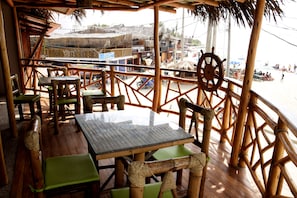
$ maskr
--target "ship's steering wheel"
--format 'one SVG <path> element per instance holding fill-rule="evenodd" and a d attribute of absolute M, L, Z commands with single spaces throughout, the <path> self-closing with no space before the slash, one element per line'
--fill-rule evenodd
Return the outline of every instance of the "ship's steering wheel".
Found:
<path fill-rule="evenodd" d="M 198 84 L 202 89 L 210 92 L 215 91 L 221 86 L 224 76 L 223 67 L 222 63 L 226 60 L 225 58 L 222 62 L 220 59 L 217 55 L 214 54 L 214 48 L 212 48 L 212 52 L 210 53 L 205 53 L 201 50 L 202 55 L 199 59 L 197 67 Z"/>

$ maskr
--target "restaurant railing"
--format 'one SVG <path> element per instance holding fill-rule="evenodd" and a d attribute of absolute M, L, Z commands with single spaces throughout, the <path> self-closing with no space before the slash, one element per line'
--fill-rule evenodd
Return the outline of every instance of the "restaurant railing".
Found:
<path fill-rule="evenodd" d="M 289 117 L 290 113 L 283 110 L 282 106 L 277 106 L 273 104 L 268 100 L 255 92 L 251 91 L 251 98 L 249 104 L 247 117 L 245 127 L 243 141 L 240 154 L 240 166 L 247 166 L 258 188 L 264 197 L 271 197 L 276 195 L 280 195 L 290 197 L 296 197 L 297 190 L 296 186 L 297 180 L 293 173 L 297 171 L 297 152 L 296 148 L 297 142 L 297 137 L 296 118 L 292 117 Z"/>
<path fill-rule="evenodd" d="M 268 100 L 251 90 L 248 111 L 245 123 L 244 136 L 242 140 L 238 166 L 242 167 L 246 166 L 249 170 L 256 185 L 263 196 L 281 195 L 292 196 L 296 196 L 296 177 L 291 177 L 297 172 L 297 132 L 296 117 L 288 117 L 288 112 L 282 111 Z M 103 68 L 106 72 L 106 90 L 109 95 L 125 95 L 127 104 L 135 106 L 148 107 L 152 107 L 154 92 L 153 82 L 154 78 L 154 67 L 150 67 L 141 65 L 127 65 L 93 62 L 57 62 L 41 60 L 30 61 L 30 64 L 22 64 L 24 81 L 24 85 L 28 91 L 41 92 L 47 91 L 38 85 L 38 78 L 46 75 L 46 68 L 62 64 L 68 67 L 69 74 L 81 76 L 83 89 L 93 89 L 100 88 L 102 83 L 101 79 L 95 77 Z M 190 71 L 162 68 L 162 73 L 161 77 L 162 85 L 161 98 L 158 111 L 170 115 L 178 115 L 178 107 L 177 103 L 180 98 L 184 97 L 193 102 L 214 109 L 215 113 L 215 117 L 213 120 L 213 131 L 220 135 L 220 142 L 229 145 L 230 149 L 228 151 L 232 152 L 233 139 L 235 132 L 242 89 L 242 82 L 232 79 L 226 78 L 220 88 L 214 92 L 208 92 L 199 88 L 196 73 Z"/>

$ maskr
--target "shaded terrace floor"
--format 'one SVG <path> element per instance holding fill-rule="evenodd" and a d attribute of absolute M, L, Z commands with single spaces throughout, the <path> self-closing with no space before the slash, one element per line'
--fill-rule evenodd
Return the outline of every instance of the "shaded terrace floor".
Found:
<path fill-rule="evenodd" d="M 210 160 L 208 164 L 208 169 L 204 192 L 205 197 L 261 197 L 247 169 L 243 169 L 237 170 L 229 167 L 228 165 L 230 154 L 230 147 L 219 143 L 219 138 L 216 132 L 212 132 L 212 137 L 210 145 Z M 44 157 L 82 153 L 87 153 L 87 144 L 83 135 L 79 130 L 78 132 L 73 119 L 60 125 L 61 133 L 57 135 L 53 135 L 54 131 L 53 124 L 49 122 L 49 118 L 46 112 L 47 106 L 43 106 L 43 125 L 42 129 L 43 137 L 43 151 Z M 28 185 L 32 183 L 31 178 L 32 178 L 28 163 L 20 161 L 25 159 L 25 154 L 19 147 L 17 155 L 18 162 L 14 169 L 14 173 L 18 172 L 10 182 L 12 182 L 12 197 L 19 195 L 24 198 L 35 196 L 30 191 Z M 102 184 L 112 171 L 109 170 L 100 171 L 100 180 Z M 112 188 L 113 181 L 106 186 L 107 190 L 102 192 L 100 197 L 109 197 L 108 189 Z M 8 193 L 2 190 L 6 188 L 0 187 L 0 196 L 9 197 Z M 27 122 L 17 124 L 22 134 Z M 72 195 L 58 196 L 61 197 L 82 197 L 82 193 L 77 193 Z M 184 174 L 184 181 L 181 190 L 186 189 L 186 184 L 187 174 Z M 195 150 L 199 149 L 192 145 L 186 145 Z M 17 140 L 9 138 L 9 141 L 15 141 Z M 24 166 L 23 171 L 22 172 L 20 166 Z M 9 168 L 12 172 L 11 162 Z M 100 163 L 110 162 L 106 160 Z M 6 105 L 1 105 L 2 109 Z M 42 105 L 46 105 L 44 101 Z M 5 133 L 10 132 L 6 130 Z"/>

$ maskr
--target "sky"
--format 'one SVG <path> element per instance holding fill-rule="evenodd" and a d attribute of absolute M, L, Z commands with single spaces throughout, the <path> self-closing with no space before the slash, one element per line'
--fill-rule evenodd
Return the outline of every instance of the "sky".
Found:
<path fill-rule="evenodd" d="M 283 8 L 285 12 L 285 17 L 276 24 L 274 21 L 270 21 L 264 20 L 262 26 L 257 52 L 257 64 L 261 66 L 265 63 L 270 65 L 274 65 L 277 63 L 286 65 L 290 64 L 294 65 L 297 61 L 296 57 L 297 53 L 297 25 L 297 3 L 288 1 Z M 64 33 L 76 30 L 86 29 L 88 26 L 95 25 L 110 25 L 108 26 L 123 24 L 126 26 L 141 25 L 149 25 L 153 23 L 154 19 L 154 12 L 152 9 L 148 9 L 137 12 L 123 12 L 115 11 L 105 12 L 88 10 L 86 18 L 85 17 L 80 25 L 74 19 L 69 16 L 62 15 L 58 15 L 55 20 L 56 22 L 61 24 L 61 28 L 54 33 Z M 231 22 L 231 59 L 246 59 L 251 31 L 250 28 L 239 27 L 233 22 Z M 189 14 L 184 9 L 184 33 L 185 37 L 191 37 L 199 39 L 204 45 L 206 42 L 207 24 L 199 21 Z M 221 22 L 217 28 L 217 39 L 216 51 L 217 55 L 223 59 L 227 57 L 228 39 L 228 28 L 227 23 Z M 164 12 L 159 12 L 160 22 L 164 23 L 165 27 L 170 29 L 175 28 L 181 33 L 182 29 L 182 21 L 183 11 L 182 9 L 178 9 L 176 14 Z"/>

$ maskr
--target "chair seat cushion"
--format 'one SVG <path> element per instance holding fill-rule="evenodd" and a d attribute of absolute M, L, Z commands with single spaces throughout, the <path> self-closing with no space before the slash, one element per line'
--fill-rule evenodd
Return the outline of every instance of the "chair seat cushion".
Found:
<path fill-rule="evenodd" d="M 82 96 L 102 96 L 100 95 L 105 96 L 105 93 L 101 90 L 98 89 L 94 90 L 83 90 L 82 92 Z"/>
<path fill-rule="evenodd" d="M 17 104 L 27 103 L 39 101 L 40 99 L 40 95 L 29 95 L 25 94 L 27 95 L 21 95 L 14 97 L 14 103 Z"/>
<path fill-rule="evenodd" d="M 47 91 L 53 91 L 53 87 L 51 86 L 49 86 L 45 87 L 49 90 Z"/>
<path fill-rule="evenodd" d="M 60 187 L 72 185 L 84 183 L 96 181 L 99 181 L 99 177 L 98 172 L 92 159 L 89 154 L 79 154 L 81 155 L 60 156 L 56 157 L 52 157 L 45 160 L 45 167 L 44 171 L 45 181 L 45 190 L 55 189 Z"/>
<path fill-rule="evenodd" d="M 69 99 L 61 99 L 57 100 L 57 105 L 73 104 L 77 103 L 77 99 L 76 98 L 73 98 Z"/>
<path fill-rule="evenodd" d="M 161 182 L 156 183 L 146 184 L 144 188 L 144 198 L 157 198 L 160 190 L 161 184 Z M 112 189 L 111 192 L 111 197 L 114 198 L 129 198 L 129 187 L 125 187 L 125 188 L 116 189 Z M 171 198 L 173 197 L 171 191 L 167 191 L 163 194 L 163 198 Z"/>
<path fill-rule="evenodd" d="M 153 155 L 154 158 L 158 160 L 162 160 L 174 158 L 185 156 L 192 154 L 192 151 L 191 151 L 183 145 L 175 145 L 177 146 L 173 146 L 160 149 L 156 151 Z"/>

